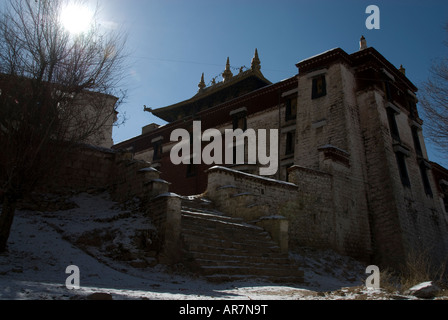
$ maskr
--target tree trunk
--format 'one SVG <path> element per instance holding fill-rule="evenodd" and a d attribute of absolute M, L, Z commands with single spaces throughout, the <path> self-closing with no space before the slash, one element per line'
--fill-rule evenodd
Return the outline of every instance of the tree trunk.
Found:
<path fill-rule="evenodd" d="M 7 244 L 10 233 L 11 227 L 12 227 L 13 219 L 16 207 L 17 201 L 18 200 L 13 197 L 4 196 L 3 203 L 2 211 L 0 217 L 0 253 L 5 252 L 7 248 Z"/>

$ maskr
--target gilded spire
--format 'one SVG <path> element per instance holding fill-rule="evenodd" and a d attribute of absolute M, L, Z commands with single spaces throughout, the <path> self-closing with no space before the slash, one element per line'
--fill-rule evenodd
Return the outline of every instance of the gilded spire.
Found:
<path fill-rule="evenodd" d="M 198 84 L 199 90 L 199 91 L 203 90 L 206 86 L 204 79 L 204 73 L 202 73 L 202 75 L 200 83 Z"/>
<path fill-rule="evenodd" d="M 255 53 L 251 63 L 251 69 L 254 71 L 259 71 L 261 68 L 260 60 L 258 55 L 258 51 L 259 50 L 255 49 Z"/>
<path fill-rule="evenodd" d="M 225 70 L 222 75 L 223 77 L 224 82 L 228 80 L 233 77 L 233 74 L 230 69 L 230 63 L 229 58 L 228 56 Z"/>

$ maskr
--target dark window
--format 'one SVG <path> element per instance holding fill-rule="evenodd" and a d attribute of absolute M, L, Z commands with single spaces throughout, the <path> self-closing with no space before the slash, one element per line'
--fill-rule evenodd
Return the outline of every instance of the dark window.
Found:
<path fill-rule="evenodd" d="M 404 154 L 400 152 L 395 152 L 398 167 L 401 180 L 402 184 L 407 187 L 410 187 L 410 182 L 409 178 L 406 163 L 405 156 Z"/>
<path fill-rule="evenodd" d="M 286 142 L 285 151 L 285 155 L 289 155 L 294 154 L 295 140 L 295 132 L 293 131 L 286 133 Z"/>
<path fill-rule="evenodd" d="M 153 144 L 153 161 L 157 161 L 161 160 L 162 156 L 162 141 L 158 141 L 154 143 Z"/>
<path fill-rule="evenodd" d="M 430 184 L 427 172 L 427 168 L 423 160 L 422 162 L 421 160 L 420 165 L 419 164 L 423 184 L 426 195 L 431 196 L 432 198 L 433 194 L 432 189 Z"/>
<path fill-rule="evenodd" d="M 384 82 L 384 90 L 386 95 L 386 99 L 389 101 L 392 101 L 391 86 L 390 82 L 387 78 Z"/>
<path fill-rule="evenodd" d="M 412 120 L 414 120 L 418 117 L 417 110 L 416 104 L 414 100 L 408 100 L 408 104 L 410 115 L 409 115 Z"/>
<path fill-rule="evenodd" d="M 326 84 L 325 75 L 323 75 L 313 78 L 312 83 L 312 99 L 315 99 L 326 95 Z"/>
<path fill-rule="evenodd" d="M 440 184 L 441 189 L 443 196 L 443 202 L 446 214 L 447 212 L 448 214 L 448 187 L 446 185 L 442 184 Z"/>
<path fill-rule="evenodd" d="M 395 116 L 395 111 L 391 108 L 387 108 L 387 114 L 389 125 L 390 131 L 392 138 L 398 141 L 400 141 L 400 137 L 398 128 Z"/>
<path fill-rule="evenodd" d="M 287 100 L 286 104 L 285 117 L 285 121 L 291 120 L 295 120 L 296 119 L 297 107 L 297 97 L 295 97 Z"/>
<path fill-rule="evenodd" d="M 246 113 L 244 112 L 243 112 L 233 115 L 233 130 L 240 129 L 241 129 L 244 131 L 248 130 L 247 129 L 247 122 Z"/>
<path fill-rule="evenodd" d="M 411 127 L 412 133 L 412 135 L 414 143 L 415 150 L 417 155 L 421 157 L 423 155 L 421 146 L 418 132 L 418 128 L 414 126 Z"/>

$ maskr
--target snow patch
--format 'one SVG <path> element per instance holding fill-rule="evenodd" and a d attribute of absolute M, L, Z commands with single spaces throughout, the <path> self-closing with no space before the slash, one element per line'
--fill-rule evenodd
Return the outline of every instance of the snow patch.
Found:
<path fill-rule="evenodd" d="M 56 212 L 17 211 L 15 217 L 8 245 L 8 252 L 0 255 L 0 300 L 24 300 L 85 299 L 91 294 L 99 292 L 111 295 L 116 300 L 150 299 L 155 300 L 208 300 L 213 299 L 234 300 L 288 300 L 355 299 L 361 296 L 366 299 L 377 299 L 384 298 L 384 293 L 366 289 L 363 285 L 366 277 L 364 273 L 366 266 L 352 259 L 337 254 L 329 250 L 322 251 L 304 248 L 289 255 L 301 265 L 305 275 L 305 284 L 283 285 L 273 284 L 262 279 L 254 280 L 242 280 L 219 284 L 211 283 L 183 272 L 173 270 L 158 264 L 144 267 L 132 265 L 128 262 L 110 258 L 107 251 L 102 250 L 101 246 L 95 247 L 84 244 L 84 248 L 74 240 L 85 234 L 100 234 L 106 230 L 113 239 L 110 243 L 120 246 L 129 251 L 136 250 L 131 237 L 137 231 L 154 230 L 153 226 L 141 212 L 133 210 L 124 210 L 106 194 L 94 195 L 84 193 L 71 198 L 80 207 Z M 80 290 L 69 290 L 64 286 L 68 275 L 65 271 L 68 265 L 77 265 L 80 270 Z M 143 262 L 143 258 L 130 261 L 136 263 Z M 410 295 L 409 299 L 418 299 Z"/>

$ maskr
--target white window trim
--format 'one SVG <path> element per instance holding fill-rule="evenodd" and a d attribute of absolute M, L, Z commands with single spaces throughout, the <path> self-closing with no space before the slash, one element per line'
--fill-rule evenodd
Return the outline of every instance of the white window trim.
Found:
<path fill-rule="evenodd" d="M 325 68 L 323 69 L 317 70 L 307 74 L 307 78 L 310 79 L 327 73 L 328 71 L 329 70 Z"/>

